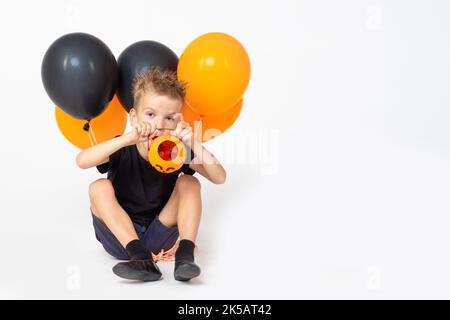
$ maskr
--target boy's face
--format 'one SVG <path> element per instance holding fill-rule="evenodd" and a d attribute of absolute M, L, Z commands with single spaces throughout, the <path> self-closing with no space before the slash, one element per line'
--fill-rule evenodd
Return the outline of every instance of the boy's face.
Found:
<path fill-rule="evenodd" d="M 147 122 L 155 125 L 158 130 L 158 135 L 170 132 L 163 129 L 167 129 L 174 130 L 180 118 L 180 114 L 182 106 L 182 102 L 180 100 L 169 97 L 165 95 L 161 95 L 154 93 L 143 93 L 138 102 L 130 111 L 130 120 L 132 124 Z"/>

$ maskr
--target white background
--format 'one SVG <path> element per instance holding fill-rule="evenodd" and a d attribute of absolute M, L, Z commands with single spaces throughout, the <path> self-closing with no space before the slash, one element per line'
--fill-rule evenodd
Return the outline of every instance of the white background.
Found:
<path fill-rule="evenodd" d="M 287 298 L 450 298 L 449 218 L 450 162 L 450 1 L 432 1 L 331 1 L 130 1 L 2 1 L 0 13 L 1 48 L 0 53 L 2 121 L 1 126 L 0 173 L 1 209 L 0 232 L 0 298 L 141 298 L 145 299 L 224 298 L 274 299 Z M 161 41 L 180 55 L 189 42 L 199 35 L 213 31 L 225 32 L 239 39 L 249 53 L 252 64 L 252 79 L 245 96 L 243 111 L 232 129 L 205 145 L 223 161 L 228 174 L 226 185 L 213 185 L 202 179 L 203 215 L 196 256 L 203 272 L 200 278 L 186 284 L 173 280 L 172 263 L 161 264 L 165 279 L 155 283 L 129 283 L 118 278 L 110 271 L 116 261 L 108 256 L 93 236 L 87 191 L 89 183 L 102 176 L 95 169 L 81 170 L 75 164 L 76 149 L 59 133 L 54 117 L 54 107 L 43 88 L 40 76 L 40 65 L 46 49 L 58 36 L 75 31 L 88 32 L 102 39 L 116 55 L 133 42 L 146 39 Z"/>

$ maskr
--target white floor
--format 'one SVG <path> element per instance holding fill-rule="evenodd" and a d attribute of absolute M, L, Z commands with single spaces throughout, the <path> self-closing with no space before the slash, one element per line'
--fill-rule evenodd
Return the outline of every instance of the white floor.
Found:
<path fill-rule="evenodd" d="M 0 278 L 2 298 L 145 298 L 149 299 L 226 298 L 448 298 L 450 260 L 447 253 L 449 239 L 447 194 L 449 190 L 450 170 L 445 160 L 424 150 L 389 150 L 373 145 L 372 152 L 366 147 L 350 153 L 353 157 L 335 155 L 332 163 L 327 160 L 331 155 L 318 150 L 314 159 L 302 160 L 297 176 L 292 176 L 282 167 L 280 175 L 262 176 L 255 171 L 229 166 L 228 184 L 219 186 L 203 183 L 204 213 L 198 244 L 197 260 L 204 270 L 200 278 L 187 284 L 176 282 L 172 276 L 173 263 L 161 263 L 164 279 L 156 283 L 129 283 L 114 276 L 111 270 L 116 261 L 108 256 L 94 238 L 83 182 L 90 180 L 75 169 L 68 168 L 65 177 L 49 176 L 46 184 L 37 189 L 37 183 L 10 185 L 5 198 L 11 205 L 2 211 L 7 220 L 2 225 L 2 265 Z M 61 184 L 70 176 L 74 184 Z M 14 193 L 20 188 L 23 198 Z M 93 170 L 86 176 L 98 176 Z M 290 179 L 297 179 L 297 185 L 290 183 Z M 42 173 L 35 177 L 45 179 Z M 59 186 L 56 191 L 49 185 Z"/>

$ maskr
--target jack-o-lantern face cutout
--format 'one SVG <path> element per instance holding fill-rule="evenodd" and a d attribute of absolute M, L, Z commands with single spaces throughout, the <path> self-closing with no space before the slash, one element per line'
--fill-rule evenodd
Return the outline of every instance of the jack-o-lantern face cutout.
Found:
<path fill-rule="evenodd" d="M 170 173 L 175 171 L 179 169 L 183 164 L 185 160 L 186 156 L 186 150 L 183 142 L 179 139 L 169 134 L 166 134 L 155 138 L 151 144 L 148 154 L 149 161 L 154 168 L 158 171 L 162 173 Z"/>

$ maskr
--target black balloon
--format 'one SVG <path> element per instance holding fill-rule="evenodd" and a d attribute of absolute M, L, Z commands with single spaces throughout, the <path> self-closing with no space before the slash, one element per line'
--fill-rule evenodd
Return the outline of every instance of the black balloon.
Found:
<path fill-rule="evenodd" d="M 119 76 L 118 85 L 118 98 L 128 112 L 133 106 L 134 101 L 132 93 L 132 88 L 133 80 L 137 74 L 143 73 L 149 71 L 153 68 L 158 68 L 162 70 L 170 70 L 176 72 L 178 63 L 178 57 L 171 49 L 164 45 L 155 41 L 140 41 L 129 46 L 122 52 L 118 59 Z"/>
<path fill-rule="evenodd" d="M 91 35 L 83 33 L 71 33 L 58 38 L 48 49 L 43 59 L 41 70 L 42 79 L 46 92 L 54 103 L 69 115 L 79 119 L 91 119 L 99 115 L 106 107 L 114 95 L 117 87 L 118 72 L 116 60 L 109 48 L 99 39 Z"/>

